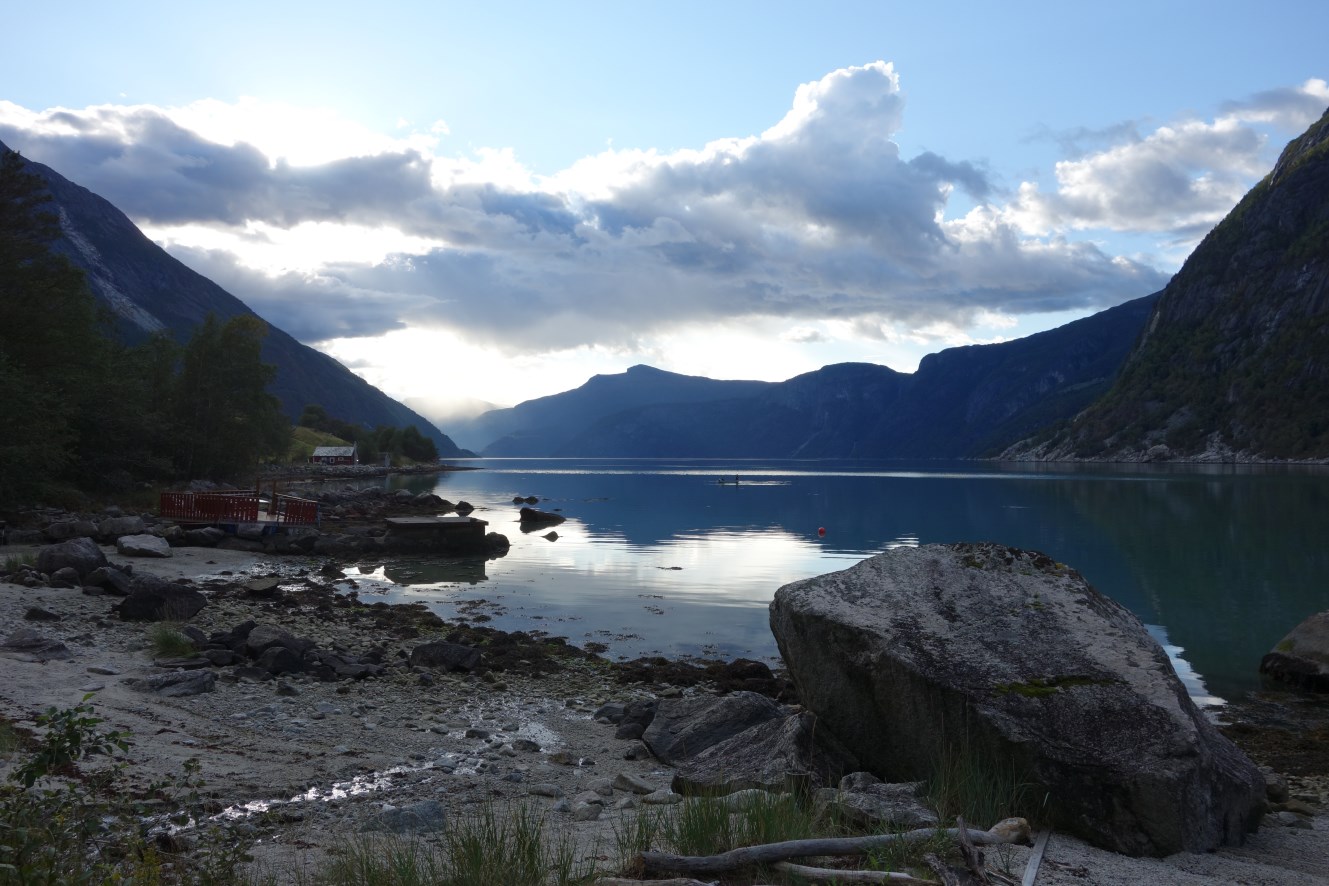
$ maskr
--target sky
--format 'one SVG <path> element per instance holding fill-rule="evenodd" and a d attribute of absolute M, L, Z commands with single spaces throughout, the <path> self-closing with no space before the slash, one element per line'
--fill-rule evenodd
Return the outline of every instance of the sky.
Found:
<path fill-rule="evenodd" d="M 1206 232 L 1271 168 L 1283 146 L 1329 108 L 1329 3 L 1033 3 L 780 2 L 340 3 L 66 2 L 11 11 L 0 66 L 0 141 L 109 199 L 176 258 L 219 283 L 271 322 L 442 424 L 462 413 L 560 392 L 639 363 L 696 376 L 779 380 L 835 362 L 868 361 L 908 372 L 930 351 L 1026 336 L 1160 289 Z"/>

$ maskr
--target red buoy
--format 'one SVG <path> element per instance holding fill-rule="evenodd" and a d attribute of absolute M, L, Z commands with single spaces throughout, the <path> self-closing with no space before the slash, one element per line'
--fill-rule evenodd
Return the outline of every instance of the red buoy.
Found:
<path fill-rule="evenodd" d="M 825 527 L 818 527 L 817 533 L 819 537 L 824 537 L 826 533 Z"/>

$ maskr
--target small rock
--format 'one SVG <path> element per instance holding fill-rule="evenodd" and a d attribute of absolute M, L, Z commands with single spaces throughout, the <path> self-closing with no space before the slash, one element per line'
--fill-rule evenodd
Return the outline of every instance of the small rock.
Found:
<path fill-rule="evenodd" d="M 641 797 L 641 801 L 646 804 L 653 805 L 667 805 L 676 804 L 682 801 L 683 797 L 669 789 L 661 789 L 652 792 Z"/>
<path fill-rule="evenodd" d="M 528 789 L 528 793 L 535 796 L 542 796 L 557 799 L 565 796 L 564 791 L 559 787 L 551 783 L 539 783 L 531 785 Z"/>
<path fill-rule="evenodd" d="M 644 795 L 655 792 L 657 788 L 639 777 L 630 773 L 619 772 L 614 778 L 612 784 L 613 788 L 635 794 Z"/>
<path fill-rule="evenodd" d="M 572 814 L 575 821 L 592 821 L 596 820 L 601 816 L 603 809 L 601 805 L 590 803 L 581 803 L 572 806 Z"/>

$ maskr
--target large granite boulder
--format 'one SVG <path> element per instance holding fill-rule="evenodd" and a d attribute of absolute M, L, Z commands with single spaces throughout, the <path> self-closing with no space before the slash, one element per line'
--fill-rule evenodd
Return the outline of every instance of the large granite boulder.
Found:
<path fill-rule="evenodd" d="M 1264 781 L 1253 763 L 1213 727 L 1190 700 L 1164 652 L 1127 609 L 1096 591 L 1078 573 L 1042 554 L 985 543 L 897 548 L 844 571 L 782 586 L 771 604 L 771 627 L 801 699 L 871 772 L 894 782 L 926 777 L 940 749 L 961 739 L 965 752 L 1026 776 L 1046 792 L 1055 826 L 1105 848 L 1130 855 L 1164 855 L 1180 851 L 1205 851 L 1240 842 L 1257 824 L 1263 808 Z"/>
<path fill-rule="evenodd" d="M 109 565 L 105 555 L 95 541 L 88 537 L 78 537 L 55 544 L 44 546 L 37 553 L 36 565 L 39 571 L 49 575 L 65 567 L 73 567 L 81 577 L 85 577 L 97 569 Z"/>
<path fill-rule="evenodd" d="M 1319 692 L 1329 692 L 1329 611 L 1324 611 L 1310 616 L 1298 625 L 1277 644 L 1261 661 L 1259 669 L 1261 674 L 1294 687 Z"/>

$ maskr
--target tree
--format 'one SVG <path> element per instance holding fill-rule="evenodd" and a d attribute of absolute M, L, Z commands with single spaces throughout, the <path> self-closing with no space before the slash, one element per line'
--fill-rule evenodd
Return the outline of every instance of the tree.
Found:
<path fill-rule="evenodd" d="M 254 315 L 236 315 L 223 324 L 211 313 L 197 329 L 184 349 L 180 374 L 176 385 L 174 415 L 180 448 L 177 468 L 187 477 L 237 478 L 251 472 L 260 461 L 281 456 L 289 446 L 290 430 L 278 400 L 266 390 L 275 374 L 275 366 L 261 362 L 261 343 L 268 327 Z"/>

